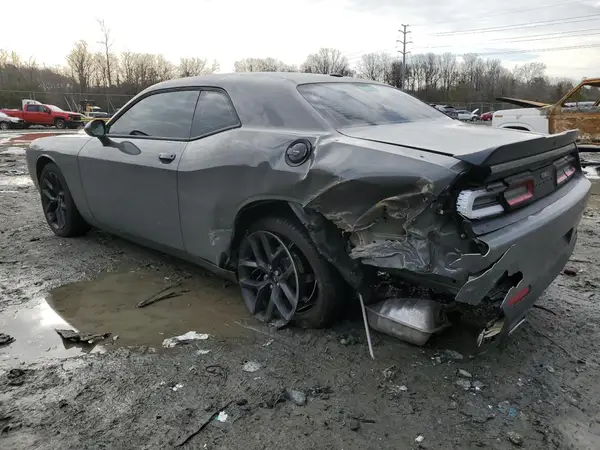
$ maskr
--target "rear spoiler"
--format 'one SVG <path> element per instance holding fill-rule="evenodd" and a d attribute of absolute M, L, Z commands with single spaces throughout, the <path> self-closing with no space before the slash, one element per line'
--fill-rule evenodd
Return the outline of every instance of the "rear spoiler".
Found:
<path fill-rule="evenodd" d="M 574 149 L 578 136 L 578 130 L 569 130 L 561 133 L 548 135 L 537 135 L 536 138 L 485 149 L 480 151 L 463 155 L 454 155 L 453 158 L 458 159 L 476 166 L 493 166 L 511 162 L 517 162 L 520 160 L 556 150 L 568 147 Z"/>
<path fill-rule="evenodd" d="M 539 108 L 547 106 L 551 106 L 548 104 L 534 101 L 519 99 L 504 97 L 499 97 L 495 99 L 504 103 L 513 104 L 525 108 Z"/>

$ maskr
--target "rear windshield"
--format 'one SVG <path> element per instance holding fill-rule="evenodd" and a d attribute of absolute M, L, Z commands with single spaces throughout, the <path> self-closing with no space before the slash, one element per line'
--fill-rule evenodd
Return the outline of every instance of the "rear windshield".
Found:
<path fill-rule="evenodd" d="M 334 129 L 357 126 L 379 125 L 440 119 L 452 120 L 436 109 L 395 88 L 381 85 L 364 83 L 317 83 L 300 85 L 298 89 L 300 93 L 309 103 Z"/>

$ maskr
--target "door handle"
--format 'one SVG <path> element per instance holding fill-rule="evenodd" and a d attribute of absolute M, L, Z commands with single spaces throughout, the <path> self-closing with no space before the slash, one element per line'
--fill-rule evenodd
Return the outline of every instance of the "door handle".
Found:
<path fill-rule="evenodd" d="M 173 161 L 176 157 L 177 156 L 173 153 L 160 153 L 158 157 L 161 162 L 165 163 L 169 163 Z"/>

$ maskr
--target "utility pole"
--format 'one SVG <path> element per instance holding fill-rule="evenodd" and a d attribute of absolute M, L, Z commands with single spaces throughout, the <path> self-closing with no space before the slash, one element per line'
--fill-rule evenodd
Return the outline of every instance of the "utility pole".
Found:
<path fill-rule="evenodd" d="M 406 77 L 406 57 L 410 52 L 406 51 L 407 44 L 413 43 L 411 41 L 407 41 L 407 35 L 412 32 L 406 29 L 410 26 L 407 24 L 402 24 L 402 29 L 398 30 L 402 35 L 402 40 L 398 39 L 397 42 L 402 44 L 402 51 L 398 50 L 399 53 L 402 53 L 402 73 L 400 89 L 404 89 L 404 85 Z"/>

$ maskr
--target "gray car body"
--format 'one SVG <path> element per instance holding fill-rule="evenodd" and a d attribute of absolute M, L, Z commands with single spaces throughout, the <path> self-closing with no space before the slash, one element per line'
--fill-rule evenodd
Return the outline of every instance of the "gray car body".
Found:
<path fill-rule="evenodd" d="M 531 294 L 515 307 L 503 306 L 508 319 L 504 335 L 511 331 L 529 307 L 566 264 L 576 240 L 576 228 L 585 207 L 590 185 L 581 174 L 551 195 L 520 211 L 522 219 L 487 225 L 466 239 L 457 232 L 456 217 L 444 215 L 442 201 L 451 185 L 475 163 L 495 158 L 505 146 L 551 145 L 546 136 L 468 126 L 443 116 L 428 122 L 401 124 L 396 128 L 334 130 L 298 92 L 297 85 L 307 83 L 364 82 L 354 79 L 305 74 L 227 74 L 171 80 L 154 86 L 137 95 L 110 120 L 109 127 L 139 99 L 165 90 L 198 89 L 218 89 L 227 93 L 239 117 L 240 125 L 201 138 L 184 140 L 161 140 L 135 136 L 111 137 L 107 143 L 83 133 L 38 139 L 27 149 L 27 162 L 32 179 L 37 183 L 42 166 L 49 161 L 55 162 L 63 173 L 79 212 L 89 224 L 150 247 L 193 261 L 225 277 L 235 280 L 235 248 L 246 221 L 282 206 L 294 213 L 309 231 L 319 251 L 334 264 L 352 287 L 367 295 L 365 267 L 392 269 L 409 278 L 454 294 L 457 301 L 475 305 L 482 300 L 503 273 L 522 272 L 522 280 L 507 293 L 506 300 L 524 286 L 531 286 Z M 299 138 L 309 141 L 313 147 L 309 159 L 298 167 L 286 163 L 286 149 Z M 167 165 L 157 158 L 161 152 L 171 152 L 176 158 Z M 574 148 L 574 137 L 563 135 L 564 147 Z M 474 243 L 485 250 L 473 251 Z M 547 243 L 557 243 L 551 252 Z"/>

